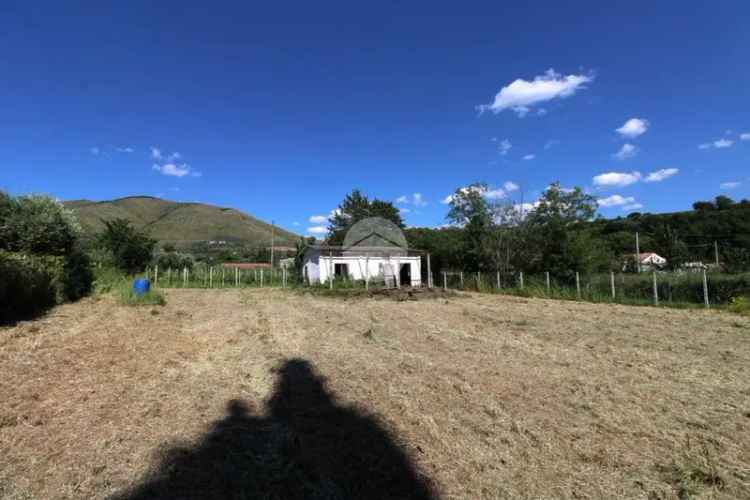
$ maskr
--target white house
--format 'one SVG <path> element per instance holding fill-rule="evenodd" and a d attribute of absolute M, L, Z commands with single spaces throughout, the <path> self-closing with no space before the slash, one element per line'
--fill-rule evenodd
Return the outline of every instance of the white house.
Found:
<path fill-rule="evenodd" d="M 318 246 L 309 248 L 304 257 L 303 272 L 304 277 L 310 283 L 325 283 L 332 279 L 343 279 L 360 280 L 372 282 L 383 282 L 388 286 L 406 286 L 417 287 L 421 286 L 421 257 L 417 255 L 409 255 L 406 251 L 396 252 L 391 249 L 387 251 L 378 251 L 371 248 L 366 250 L 348 249 Z"/>
<path fill-rule="evenodd" d="M 421 286 L 421 256 L 407 249 L 406 239 L 399 227 L 392 222 L 379 217 L 373 217 L 357 222 L 347 233 L 342 246 L 318 246 L 310 247 L 304 256 L 303 271 L 304 278 L 310 283 L 325 283 L 332 279 L 342 279 L 361 280 L 369 282 L 381 282 L 390 287 L 410 286 L 417 287 Z"/>
<path fill-rule="evenodd" d="M 667 264 L 668 260 L 653 252 L 645 252 L 640 254 L 640 271 L 646 271 L 654 269 L 660 269 Z M 629 255 L 629 262 L 626 262 L 623 266 L 623 271 L 627 271 L 629 263 L 633 263 L 636 262 L 636 255 Z"/>

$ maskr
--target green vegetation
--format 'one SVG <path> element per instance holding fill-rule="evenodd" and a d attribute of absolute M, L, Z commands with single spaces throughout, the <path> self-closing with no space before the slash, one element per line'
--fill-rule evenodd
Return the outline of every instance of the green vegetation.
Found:
<path fill-rule="evenodd" d="M 329 234 L 327 240 L 328 244 L 335 245 L 341 245 L 348 230 L 355 224 L 364 219 L 372 217 L 380 217 L 390 221 L 400 228 L 405 227 L 399 211 L 393 203 L 377 199 L 370 200 L 357 189 L 349 193 L 334 212 L 329 221 Z"/>
<path fill-rule="evenodd" d="M 15 197 L 0 192 L 0 322 L 11 321 L 37 314 L 54 305 L 66 301 L 79 299 L 90 291 L 93 279 L 89 258 L 83 251 L 80 244 L 80 227 L 74 215 L 61 204 L 49 197 L 36 195 Z"/>
<path fill-rule="evenodd" d="M 106 252 L 110 259 L 108 263 L 128 274 L 133 274 L 143 271 L 151 261 L 156 241 L 150 238 L 140 231 L 135 229 L 127 219 L 115 219 L 110 221 L 104 221 L 105 227 L 103 231 L 97 235 L 97 245 Z"/>
<path fill-rule="evenodd" d="M 226 246 L 236 245 L 240 246 L 263 247 L 270 246 L 271 232 L 270 225 L 234 209 L 218 207 L 199 203 L 181 203 L 144 196 L 136 196 L 107 201 L 96 202 L 85 200 L 65 202 L 66 206 L 76 213 L 87 235 L 92 236 L 103 231 L 107 220 L 126 219 L 137 229 L 146 232 L 148 236 L 161 242 L 172 242 L 177 248 L 186 249 L 198 242 L 224 241 Z M 274 230 L 275 245 L 280 246 L 293 246 L 298 236 L 277 227 Z"/>

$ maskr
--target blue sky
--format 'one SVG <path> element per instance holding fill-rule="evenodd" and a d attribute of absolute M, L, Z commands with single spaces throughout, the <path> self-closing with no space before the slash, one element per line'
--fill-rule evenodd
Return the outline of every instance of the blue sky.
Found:
<path fill-rule="evenodd" d="M 234 207 L 302 234 L 311 232 L 350 189 L 358 187 L 371 196 L 398 201 L 410 226 L 435 226 L 444 223 L 446 195 L 476 180 L 490 183 L 489 198 L 531 203 L 551 181 L 584 187 L 604 201 L 600 213 L 610 218 L 634 210 L 657 212 L 685 209 L 694 201 L 723 193 L 737 199 L 750 196 L 750 2 L 550 2 L 543 4 L 400 2 L 284 3 L 130 2 L 16 2 L 5 3 L 0 21 L 0 187 L 13 193 L 44 192 L 62 199 L 104 199 L 141 194 Z"/>

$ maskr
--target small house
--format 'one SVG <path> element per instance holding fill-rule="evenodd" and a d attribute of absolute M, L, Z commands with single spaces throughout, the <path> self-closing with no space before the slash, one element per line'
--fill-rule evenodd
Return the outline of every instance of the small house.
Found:
<path fill-rule="evenodd" d="M 389 287 L 419 287 L 422 283 L 421 257 L 418 253 L 408 249 L 405 237 L 399 228 L 391 222 L 375 216 L 356 223 L 347 233 L 342 246 L 324 245 L 311 246 L 305 253 L 303 263 L 303 277 L 311 284 L 328 282 L 329 280 L 346 279 L 382 283 Z"/>

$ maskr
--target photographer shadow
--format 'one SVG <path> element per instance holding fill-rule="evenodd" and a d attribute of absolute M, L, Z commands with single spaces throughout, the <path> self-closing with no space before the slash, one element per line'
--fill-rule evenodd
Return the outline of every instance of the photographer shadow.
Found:
<path fill-rule="evenodd" d="M 256 416 L 245 403 L 235 400 L 228 402 L 228 416 L 214 423 L 208 433 L 193 447 L 176 446 L 164 451 L 159 462 L 141 482 L 111 498 L 118 500 L 173 499 L 326 499 L 437 499 L 438 495 L 432 481 L 422 473 L 395 441 L 393 435 L 372 416 L 353 408 L 337 404 L 335 396 L 327 390 L 324 379 L 316 373 L 309 361 L 294 359 L 285 362 L 280 369 L 274 392 L 267 404 L 267 416 Z"/>

